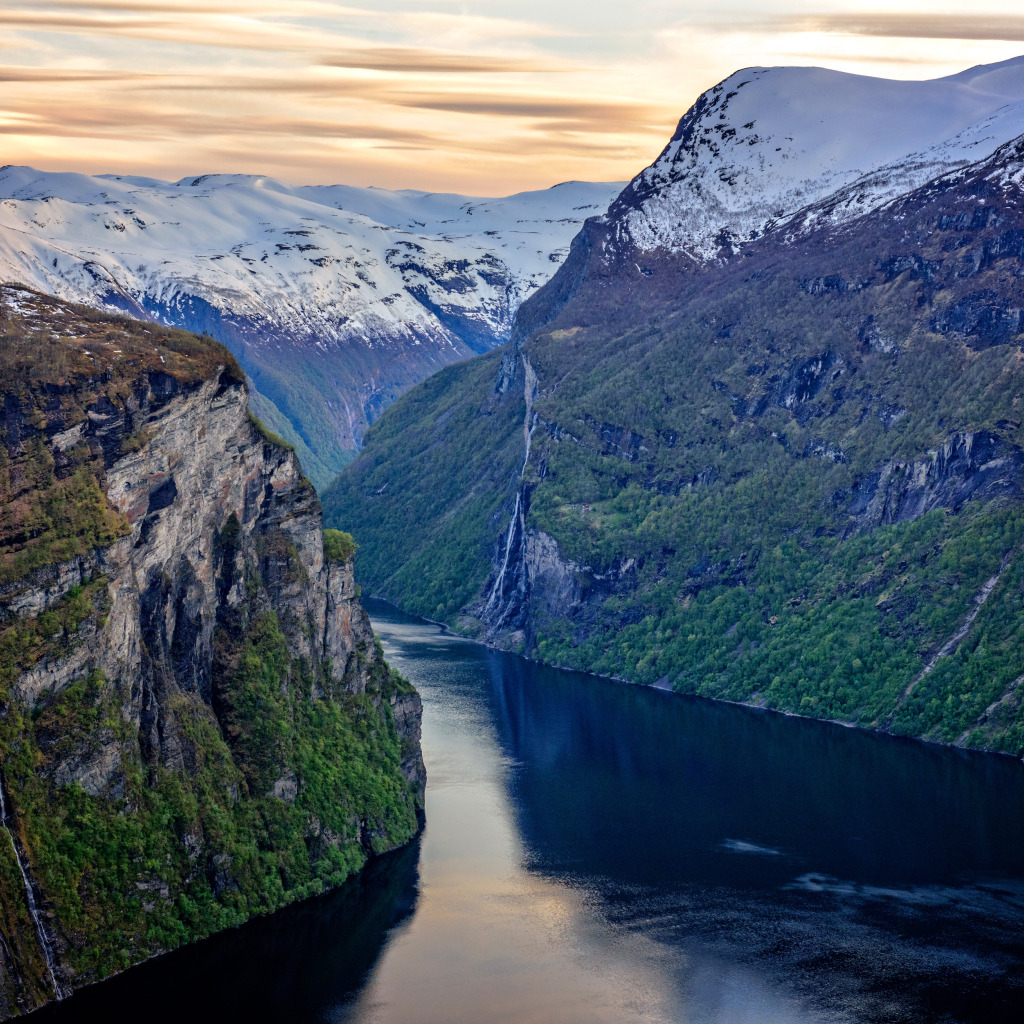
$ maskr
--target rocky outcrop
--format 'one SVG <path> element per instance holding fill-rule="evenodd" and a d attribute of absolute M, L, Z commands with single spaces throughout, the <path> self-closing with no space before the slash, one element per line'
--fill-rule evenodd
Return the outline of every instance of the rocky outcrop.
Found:
<path fill-rule="evenodd" d="M 89 671 L 101 671 L 110 680 L 132 680 L 139 698 L 129 712 L 159 762 L 171 766 L 179 732 L 166 718 L 171 689 L 208 702 L 212 688 L 214 634 L 222 609 L 237 609 L 246 602 L 247 565 L 259 565 L 267 603 L 276 613 L 295 656 L 330 666 L 328 681 L 351 692 L 365 691 L 368 665 L 356 666 L 357 650 L 370 664 L 376 656 L 371 626 L 355 595 L 352 565 L 325 564 L 319 503 L 291 451 L 267 442 L 247 415 L 245 387 L 221 375 L 194 388 L 166 388 L 159 398 L 151 389 L 134 410 L 90 418 L 89 435 L 101 437 L 111 450 L 141 421 L 154 437 L 141 449 L 111 459 L 106 471 L 108 501 L 127 518 L 132 530 L 117 542 L 0 591 L 0 601 L 12 611 L 43 613 L 71 589 L 99 576 L 106 578 L 109 603 L 103 627 L 87 623 L 74 650 L 58 658 L 46 658 L 16 679 L 12 693 L 29 707 Z M 222 532 L 234 516 L 238 538 L 226 558 Z"/>
<path fill-rule="evenodd" d="M 880 525 L 911 521 L 936 508 L 959 511 L 968 500 L 988 500 L 1000 496 L 1021 498 L 1024 455 L 1020 449 L 987 431 L 962 431 L 950 436 L 943 446 L 911 461 L 893 460 L 887 463 L 879 473 L 859 482 L 851 509 L 857 530 L 871 529 Z"/>
<path fill-rule="evenodd" d="M 128 385 L 109 378 L 80 383 L 85 409 L 52 405 L 45 419 L 35 415 L 39 391 L 6 394 L 8 461 L 43 461 L 57 483 L 90 456 L 118 537 L 0 584 L 0 638 L 6 657 L 0 701 L 0 745 L 12 843 L 24 856 L 28 884 L 20 888 L 0 848 L 0 1017 L 12 1015 L 150 955 L 338 883 L 367 858 L 412 838 L 422 817 L 424 774 L 419 749 L 419 700 L 407 683 L 387 668 L 354 584 L 352 559 L 330 563 L 325 557 L 320 505 L 293 452 L 267 435 L 248 413 L 246 386 L 227 355 L 204 376 L 141 368 Z M 53 950 L 55 984 L 48 980 L 24 912 L 27 895 L 41 904 L 43 936 Z M 28 465 L 12 485 L 30 494 Z"/>
<path fill-rule="evenodd" d="M 403 775 L 417 797 L 422 818 L 422 805 L 426 782 L 426 771 L 422 756 L 421 746 L 422 722 L 422 700 L 414 689 L 394 694 L 391 698 L 391 706 L 397 733 L 400 738 L 402 755 L 401 768 Z"/>
<path fill-rule="evenodd" d="M 540 613 L 550 617 L 569 616 L 580 603 L 582 596 L 581 574 L 585 568 L 563 557 L 555 540 L 549 535 L 541 531 L 530 531 L 527 537 L 524 555 L 527 576 Z"/>

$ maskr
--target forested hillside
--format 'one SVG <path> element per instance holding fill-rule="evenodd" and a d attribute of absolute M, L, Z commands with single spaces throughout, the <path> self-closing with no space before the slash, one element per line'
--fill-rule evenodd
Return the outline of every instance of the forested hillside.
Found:
<path fill-rule="evenodd" d="M 587 222 L 560 274 L 520 312 L 516 345 L 440 374 L 410 393 L 370 431 L 364 452 L 326 497 L 326 509 L 357 534 L 364 585 L 408 608 L 548 661 L 698 693 L 950 742 L 1020 752 L 1024 747 L 1021 677 L 1024 672 L 1023 326 L 1024 144 L 1013 142 L 977 164 L 931 182 L 872 212 L 839 223 L 803 215 L 719 259 L 701 262 L 683 250 L 639 249 L 614 216 Z"/>

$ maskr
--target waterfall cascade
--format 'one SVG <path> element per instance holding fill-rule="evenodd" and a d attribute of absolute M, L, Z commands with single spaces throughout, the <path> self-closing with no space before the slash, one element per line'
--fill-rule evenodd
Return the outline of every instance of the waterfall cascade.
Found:
<path fill-rule="evenodd" d="M 493 629 L 499 627 L 506 617 L 508 609 L 502 607 L 504 587 L 513 550 L 517 526 L 525 529 L 522 478 L 526 471 L 530 456 L 532 435 L 535 424 L 533 413 L 533 404 L 537 390 L 537 376 L 524 352 L 522 356 L 525 376 L 524 391 L 526 409 L 523 426 L 524 436 L 524 457 L 517 484 L 516 497 L 506 536 L 502 564 L 488 595 L 483 611 L 484 617 L 490 617 Z"/>
<path fill-rule="evenodd" d="M 8 825 L 6 801 L 2 776 L 0 776 L 0 823 L 10 840 L 21 876 L 26 897 L 26 903 L 33 921 L 39 945 L 46 963 L 56 999 L 62 999 L 65 993 L 57 978 L 53 949 L 46 932 L 31 883 L 15 837 Z"/>

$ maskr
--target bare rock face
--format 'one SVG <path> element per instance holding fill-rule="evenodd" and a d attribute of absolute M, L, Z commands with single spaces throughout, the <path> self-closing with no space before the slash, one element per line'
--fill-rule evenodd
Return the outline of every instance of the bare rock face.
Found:
<path fill-rule="evenodd" d="M 424 776 L 419 749 L 419 698 L 385 663 L 357 594 L 351 562 L 325 559 L 320 503 L 294 455 L 250 417 L 242 374 L 218 345 L 191 340 L 203 359 L 188 372 L 143 365 L 125 381 L 112 375 L 77 379 L 62 368 L 65 392 L 58 402 L 48 381 L 5 392 L 7 533 L 0 578 L 0 639 L 6 659 L 0 678 L 0 745 L 5 834 L 0 839 L 0 1018 L 16 1014 L 153 954 L 337 884 L 370 857 L 411 839 L 421 822 Z M 90 494 L 91 511 L 73 507 L 68 492 Z M 172 361 L 158 338 L 151 351 Z M 43 312 L 75 318 L 59 305 Z"/>
<path fill-rule="evenodd" d="M 421 807 L 426 783 L 426 770 L 423 762 L 420 744 L 422 731 L 422 700 L 415 690 L 410 689 L 392 696 L 391 703 L 396 727 L 402 743 L 402 753 L 401 768 L 405 779 L 416 794 Z"/>
<path fill-rule="evenodd" d="M 530 531 L 527 537 L 525 557 L 532 590 L 539 600 L 541 612 L 551 616 L 563 615 L 575 608 L 581 601 L 581 587 L 579 575 L 585 568 L 561 556 L 556 540 L 542 531 Z"/>
<path fill-rule="evenodd" d="M 862 481 L 852 509 L 859 529 L 912 520 L 935 508 L 942 507 L 957 511 L 969 500 L 987 500 L 1003 495 L 1019 499 L 1021 492 L 1021 471 L 1024 466 L 1024 455 L 1020 449 L 987 431 L 962 431 L 951 435 L 943 446 L 915 460 L 893 460 L 887 463 L 877 475 Z"/>
<path fill-rule="evenodd" d="M 109 680 L 131 680 L 135 698 L 128 711 L 151 753 L 166 766 L 179 759 L 177 730 L 170 722 L 167 702 L 172 690 L 207 703 L 212 693 L 213 637 L 222 609 L 236 610 L 247 601 L 244 586 L 246 565 L 257 565 L 266 588 L 265 598 L 277 616 L 294 656 L 330 665 L 330 683 L 353 692 L 365 692 L 368 667 L 378 657 L 368 619 L 356 597 L 351 563 L 329 565 L 324 561 L 320 504 L 291 451 L 267 442 L 247 415 L 245 387 L 220 375 L 192 390 L 147 394 L 139 411 L 154 438 L 145 446 L 113 461 L 106 472 L 108 500 L 129 522 L 131 531 L 115 543 L 45 573 L 37 586 L 20 582 L 11 595 L 11 610 L 45 612 L 71 588 L 99 575 L 106 577 L 109 603 L 104 627 L 92 629 L 68 655 L 44 660 L 14 681 L 14 695 L 30 707 L 82 675 L 99 669 Z M 220 534 L 233 515 L 237 521 L 238 540 L 226 562 Z M 100 421 L 105 438 L 130 433 L 128 425 L 109 416 Z M 354 667 L 358 650 L 368 665 Z"/>

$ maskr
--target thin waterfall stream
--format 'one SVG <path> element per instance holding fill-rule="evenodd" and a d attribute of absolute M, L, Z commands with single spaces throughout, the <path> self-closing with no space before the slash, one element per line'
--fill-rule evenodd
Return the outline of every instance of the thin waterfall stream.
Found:
<path fill-rule="evenodd" d="M 524 441 L 524 457 L 517 483 L 516 497 L 506 536 L 502 565 L 488 596 L 484 609 L 485 614 L 497 605 L 498 615 L 494 623 L 495 627 L 501 626 L 507 612 L 501 608 L 501 600 L 514 540 L 516 529 L 522 518 L 523 491 L 522 478 L 525 474 L 531 451 L 532 434 L 535 426 L 532 414 L 534 401 L 537 391 L 537 375 L 524 352 L 522 356 L 524 367 L 524 395 L 526 406 L 523 425 Z"/>
<path fill-rule="evenodd" d="M 10 840 L 21 876 L 26 897 L 26 903 L 35 928 L 37 939 L 45 961 L 53 987 L 56 999 L 61 1000 L 65 992 L 57 979 L 53 950 L 45 930 L 29 877 L 14 835 L 8 825 L 8 820 L 4 781 L 0 774 L 0 821 Z"/>

